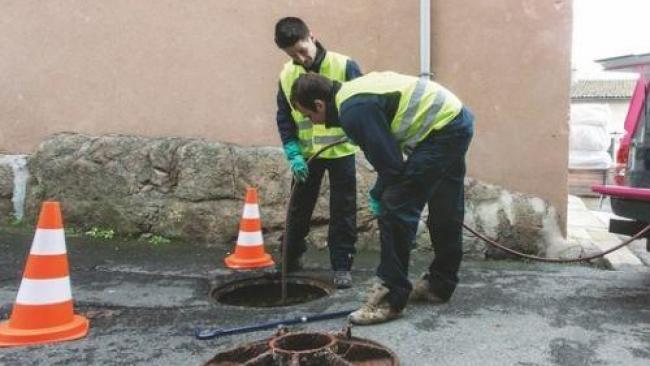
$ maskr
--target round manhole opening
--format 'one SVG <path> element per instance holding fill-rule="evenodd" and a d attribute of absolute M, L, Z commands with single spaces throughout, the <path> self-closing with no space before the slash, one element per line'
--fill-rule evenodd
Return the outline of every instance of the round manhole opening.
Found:
<path fill-rule="evenodd" d="M 270 343 L 270 347 L 277 351 L 292 352 L 298 352 L 313 351 L 332 346 L 335 342 L 335 338 L 327 334 L 319 333 L 292 333 L 273 339 Z"/>
<path fill-rule="evenodd" d="M 331 294 L 333 290 L 331 286 L 321 281 L 316 279 L 292 276 L 287 278 L 287 295 L 285 301 L 282 303 L 281 294 L 281 283 L 279 278 L 256 278 L 233 281 L 214 288 L 210 291 L 210 297 L 215 301 L 222 304 L 249 307 L 277 307 L 286 306 L 309 302 L 322 298 Z"/>

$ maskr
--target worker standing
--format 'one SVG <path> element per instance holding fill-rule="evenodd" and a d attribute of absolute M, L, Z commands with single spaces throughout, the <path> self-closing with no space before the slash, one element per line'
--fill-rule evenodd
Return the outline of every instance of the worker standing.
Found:
<path fill-rule="evenodd" d="M 408 299 L 442 303 L 450 299 L 458 283 L 458 271 L 462 257 L 462 224 L 464 213 L 464 198 L 465 156 L 473 135 L 473 116 L 457 97 L 444 87 L 425 78 L 418 78 L 390 72 L 374 72 L 349 82 L 339 83 L 312 73 L 300 76 L 294 84 L 291 95 L 292 104 L 315 123 L 342 127 L 348 137 L 360 147 L 377 172 L 377 180 L 370 193 L 371 203 L 378 210 L 381 247 L 380 263 L 376 271 L 381 282 L 373 286 L 364 305 L 350 315 L 350 320 L 357 324 L 371 324 L 384 322 L 400 316 Z M 429 207 L 428 227 L 435 256 L 427 272 L 412 286 L 408 278 L 410 246 L 415 236 L 421 213 L 425 204 Z"/>
<path fill-rule="evenodd" d="M 279 20 L 275 28 L 275 44 L 292 58 L 284 66 L 280 74 L 279 89 L 277 96 L 277 124 L 286 157 L 289 163 L 296 184 L 292 204 L 289 208 L 286 237 L 287 251 L 287 271 L 292 272 L 302 268 L 302 256 L 306 249 L 305 239 L 309 231 L 309 226 L 325 171 L 328 171 L 330 188 L 330 210 L 328 240 L 331 266 L 334 272 L 334 284 L 339 288 L 349 288 L 352 283 L 351 270 L 357 237 L 356 216 L 356 178 L 355 155 L 359 148 L 349 143 L 342 144 L 325 151 L 309 164 L 305 163 L 321 148 L 346 136 L 340 127 L 329 128 L 323 125 L 315 125 L 289 103 L 291 89 L 295 80 L 302 74 L 309 72 L 318 73 L 329 79 L 341 81 L 351 80 L 361 75 L 359 65 L 347 56 L 326 50 L 320 42 L 316 40 L 305 23 L 301 19 L 294 17 L 287 17 Z"/>

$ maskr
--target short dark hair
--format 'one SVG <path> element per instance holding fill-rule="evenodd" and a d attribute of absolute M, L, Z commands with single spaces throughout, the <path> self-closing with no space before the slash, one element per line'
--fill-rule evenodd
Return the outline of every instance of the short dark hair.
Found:
<path fill-rule="evenodd" d="M 295 17 L 286 17 L 281 19 L 276 23 L 275 30 L 275 43 L 280 48 L 292 47 L 296 42 L 306 39 L 310 35 L 310 31 L 305 22 L 299 18 Z"/>
<path fill-rule="evenodd" d="M 311 72 L 300 75 L 292 85 L 290 100 L 294 108 L 297 101 L 302 106 L 315 112 L 316 109 L 314 101 L 318 99 L 329 102 L 333 87 L 333 82 L 329 79 L 319 74 Z"/>

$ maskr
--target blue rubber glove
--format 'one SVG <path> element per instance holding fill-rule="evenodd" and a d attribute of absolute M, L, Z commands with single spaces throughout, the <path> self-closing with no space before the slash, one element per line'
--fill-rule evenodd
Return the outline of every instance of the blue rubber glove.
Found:
<path fill-rule="evenodd" d="M 380 201 L 375 198 L 374 197 L 369 191 L 368 194 L 368 204 L 369 210 L 373 216 L 373 217 L 377 218 L 380 216 L 381 212 L 381 205 Z"/>
<path fill-rule="evenodd" d="M 294 140 L 288 142 L 283 146 L 285 154 L 290 166 L 294 179 L 301 183 L 305 182 L 308 176 L 309 172 L 308 166 L 302 154 L 300 146 L 298 142 Z"/>

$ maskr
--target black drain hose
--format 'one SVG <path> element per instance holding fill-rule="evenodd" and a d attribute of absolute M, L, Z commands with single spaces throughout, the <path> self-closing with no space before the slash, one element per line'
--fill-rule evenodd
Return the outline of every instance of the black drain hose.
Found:
<path fill-rule="evenodd" d="M 501 250 L 519 257 L 535 261 L 554 263 L 571 263 L 587 261 L 602 257 L 621 248 L 646 235 L 650 230 L 650 224 L 628 239 L 611 248 L 599 253 L 585 257 L 571 258 L 566 259 L 558 258 L 549 258 L 532 255 L 520 252 L 509 248 L 489 238 L 462 222 L 464 228 L 483 241 Z M 332 147 L 342 143 L 347 142 L 347 139 L 343 139 L 325 146 L 316 153 L 308 162 L 310 162 L 324 151 Z M 283 280 L 282 278 L 283 294 L 282 301 L 283 303 L 286 295 L 286 286 L 285 257 L 283 254 Z M 292 187 L 290 201 L 293 195 L 293 185 Z M 283 250 L 286 245 L 285 240 L 283 240 Z M 285 222 L 285 239 L 286 237 L 286 220 Z M 287 221 L 288 219 L 288 209 L 287 211 Z"/>
<path fill-rule="evenodd" d="M 294 178 L 292 181 L 289 198 L 286 210 L 284 232 L 282 237 L 281 252 L 281 295 L 280 304 L 284 304 L 286 302 L 287 292 L 286 277 L 287 279 L 287 234 L 290 218 L 290 209 L 292 206 L 296 185 L 299 184 Z M 327 145 L 320 149 L 311 157 L 307 161 L 307 166 L 322 153 L 327 150 L 333 147 L 347 142 L 349 140 L 343 137 L 342 139 Z"/>
<path fill-rule="evenodd" d="M 650 231 L 650 225 L 647 226 L 633 236 L 617 245 L 611 248 L 599 253 L 585 257 L 571 258 L 566 259 L 558 258 L 549 258 L 532 255 L 519 252 L 504 246 L 493 240 L 485 236 L 463 223 L 463 227 L 477 237 L 489 244 L 501 250 L 514 255 L 531 260 L 542 262 L 555 263 L 571 263 L 587 261 L 602 257 L 621 248 L 642 237 Z"/>

